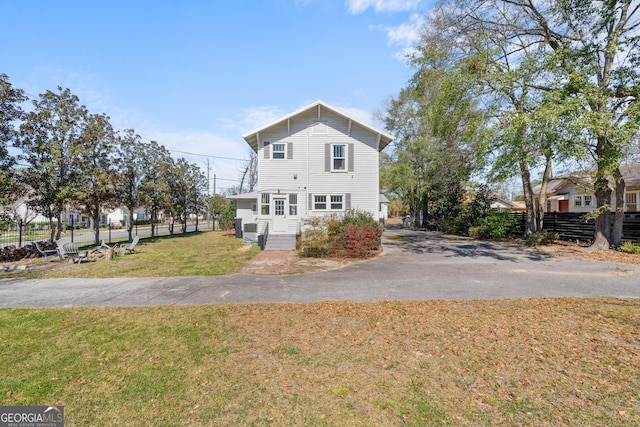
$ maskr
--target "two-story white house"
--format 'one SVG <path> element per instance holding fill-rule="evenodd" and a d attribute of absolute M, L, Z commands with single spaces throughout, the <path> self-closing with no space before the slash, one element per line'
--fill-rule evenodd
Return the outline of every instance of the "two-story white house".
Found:
<path fill-rule="evenodd" d="M 351 209 L 369 212 L 375 219 L 381 216 L 381 202 L 379 190 L 379 152 L 393 140 L 392 136 L 354 119 L 321 101 L 317 101 L 267 125 L 242 135 L 245 140 L 258 155 L 258 191 L 230 197 L 237 200 L 237 225 L 241 219 L 243 240 L 265 243 L 265 249 L 293 249 L 305 218 L 330 214 L 342 214 Z"/>

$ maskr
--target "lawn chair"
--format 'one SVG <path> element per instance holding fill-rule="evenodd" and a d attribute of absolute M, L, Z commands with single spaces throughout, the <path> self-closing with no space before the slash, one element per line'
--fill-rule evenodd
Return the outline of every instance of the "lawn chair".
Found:
<path fill-rule="evenodd" d="M 58 255 L 58 253 L 57 249 L 44 249 L 40 243 L 38 242 L 34 242 L 36 248 L 40 254 L 44 257 L 44 261 L 42 262 L 46 262 L 48 258 L 54 257 L 54 256 Z"/>
<path fill-rule="evenodd" d="M 63 244 L 63 249 L 66 255 L 75 263 L 76 261 L 79 263 L 84 259 L 88 259 L 89 252 L 85 251 L 84 253 L 79 253 L 76 243 L 72 242 L 68 242 Z"/>
<path fill-rule="evenodd" d="M 139 240 L 139 236 L 135 236 L 133 240 L 130 244 L 128 243 L 124 243 L 119 246 L 120 255 L 124 256 L 127 252 L 132 254 L 135 253 L 135 249 L 134 249 Z"/>
<path fill-rule="evenodd" d="M 57 251 L 60 261 L 64 260 L 65 253 L 64 248 L 64 244 L 68 242 L 70 242 L 70 238 L 64 237 L 56 241 Z"/>

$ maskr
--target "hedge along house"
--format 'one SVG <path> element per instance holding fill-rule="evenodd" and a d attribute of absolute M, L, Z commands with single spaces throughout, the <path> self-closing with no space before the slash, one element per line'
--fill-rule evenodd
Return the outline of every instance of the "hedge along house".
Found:
<path fill-rule="evenodd" d="M 257 242 L 265 249 L 295 249 L 296 238 L 300 233 L 305 218 L 330 214 L 343 214 L 350 209 L 369 212 L 374 218 L 381 218 L 381 203 L 379 191 L 379 152 L 393 140 L 392 136 L 354 119 L 321 101 L 317 101 L 265 126 L 242 135 L 245 140 L 258 155 L 258 190 L 253 193 L 231 196 L 237 203 L 236 235 L 241 235 L 246 242 Z"/>

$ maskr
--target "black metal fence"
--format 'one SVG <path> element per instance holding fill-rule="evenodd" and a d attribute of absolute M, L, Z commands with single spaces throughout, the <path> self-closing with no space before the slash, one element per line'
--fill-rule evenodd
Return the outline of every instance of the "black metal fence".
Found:
<path fill-rule="evenodd" d="M 51 230 L 47 224 L 26 224 L 19 222 L 20 223 L 10 225 L 6 230 L 0 230 L 0 249 L 5 247 L 14 246 L 19 248 L 37 241 L 49 241 L 51 238 Z M 94 243 L 95 239 L 94 230 L 91 228 L 80 228 L 71 225 L 61 233 L 61 237 L 66 237 L 80 245 Z M 113 227 L 110 223 L 100 227 L 100 240 L 104 240 L 107 244 L 128 240 L 128 233 L 124 228 L 118 227 Z M 177 223 L 173 224 L 161 223 L 156 225 L 155 235 L 160 236 L 164 236 L 176 233 L 182 233 L 181 225 Z M 137 225 L 133 227 L 132 236 L 151 236 L 151 225 Z M 198 224 L 198 230 L 200 231 L 213 229 L 213 221 L 200 220 Z M 196 231 L 196 222 L 187 222 L 187 232 L 191 232 Z"/>

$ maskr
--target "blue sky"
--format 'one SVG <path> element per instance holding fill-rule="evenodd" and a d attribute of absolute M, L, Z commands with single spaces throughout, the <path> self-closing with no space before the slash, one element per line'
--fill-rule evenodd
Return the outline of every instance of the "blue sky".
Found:
<path fill-rule="evenodd" d="M 176 157 L 181 156 L 205 169 L 207 157 L 184 154 L 179 151 L 210 156 L 211 176 L 216 173 L 218 190 L 233 186 L 242 162 L 222 159 L 218 157 L 247 159 L 250 149 L 240 135 L 320 99 L 364 122 L 381 127 L 372 117 L 373 111 L 382 109 L 384 100 L 397 94 L 413 73 L 401 57 L 417 40 L 419 29 L 427 14 L 430 0 L 286 0 L 134 1 L 0 0 L 0 38 L 3 42 L 0 72 L 8 75 L 12 84 L 33 96 L 58 87 L 69 88 L 92 113 L 107 113 L 117 129 L 132 128 L 146 140 L 153 139 L 173 150 Z"/>

